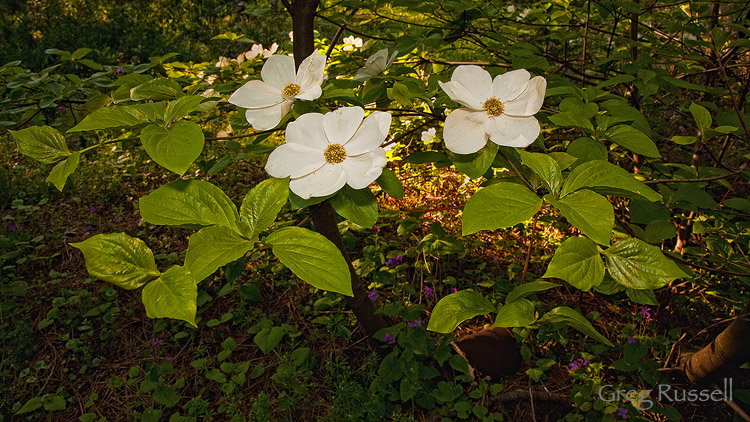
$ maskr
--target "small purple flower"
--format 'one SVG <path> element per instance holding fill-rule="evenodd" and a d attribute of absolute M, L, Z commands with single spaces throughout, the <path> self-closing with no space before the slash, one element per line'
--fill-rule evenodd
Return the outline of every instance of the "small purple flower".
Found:
<path fill-rule="evenodd" d="M 621 417 L 623 419 L 628 419 L 627 413 L 628 415 L 628 409 L 623 408 L 619 408 L 617 414 L 617 416 Z"/>
<path fill-rule="evenodd" d="M 525 237 L 521 236 L 518 238 L 518 242 L 522 244 L 526 242 L 526 241 Z"/>
<path fill-rule="evenodd" d="M 164 360 L 168 361 L 172 361 L 174 359 L 170 356 L 166 356 L 165 355 Z"/>
<path fill-rule="evenodd" d="M 6 222 L 5 221 L 4 226 L 8 232 L 12 232 L 16 231 L 16 226 L 10 222 Z"/>
<path fill-rule="evenodd" d="M 124 53 L 122 52 L 118 52 L 118 56 L 121 57 L 122 57 Z"/>
<path fill-rule="evenodd" d="M 87 233 L 93 230 L 93 226 L 89 225 L 87 225 L 85 229 L 86 234 Z"/>
<path fill-rule="evenodd" d="M 653 319 L 650 314 L 651 308 L 646 307 L 642 307 L 640 311 L 640 313 L 646 322 L 651 322 L 654 320 Z"/>
<path fill-rule="evenodd" d="M 420 327 L 422 326 L 422 321 L 418 319 L 407 323 L 407 327 L 411 328 Z"/>
<path fill-rule="evenodd" d="M 96 206 L 91 207 L 89 211 L 90 214 L 94 214 L 103 209 L 104 209 L 104 206 L 100 205 L 94 205 Z"/>
<path fill-rule="evenodd" d="M 377 292 L 373 291 L 370 291 L 368 294 L 368 299 L 373 302 L 377 300 L 380 296 Z"/>
<path fill-rule="evenodd" d="M 401 255 L 393 255 L 393 256 L 385 261 L 384 265 L 389 267 L 393 267 L 399 265 L 403 259 L 405 257 Z"/>
<path fill-rule="evenodd" d="M 119 223 L 122 222 L 122 219 L 118 217 L 114 217 L 116 218 L 113 218 L 113 222 L 115 223 Z"/>
<path fill-rule="evenodd" d="M 163 340 L 159 338 L 158 338 L 151 342 L 152 345 L 155 346 L 163 342 Z"/>
<path fill-rule="evenodd" d="M 20 229 L 26 229 L 27 227 L 24 223 L 20 223 L 18 227 Z"/>
<path fill-rule="evenodd" d="M 234 58 L 236 57 L 235 53 L 231 52 L 230 53 L 230 57 Z"/>
<path fill-rule="evenodd" d="M 591 360 L 579 358 L 575 360 L 568 364 L 570 372 L 571 371 L 572 371 L 583 368 L 589 365 Z"/>
<path fill-rule="evenodd" d="M 380 230 L 380 226 L 376 225 L 374 225 L 372 229 L 377 232 Z"/>
<path fill-rule="evenodd" d="M 630 344 L 634 344 L 638 341 L 632 336 L 628 336 L 628 338 L 627 342 Z"/>
<path fill-rule="evenodd" d="M 424 297 L 427 299 L 433 298 L 435 297 L 434 290 L 428 286 L 424 286 L 423 291 L 424 289 Z"/>
<path fill-rule="evenodd" d="M 64 111 L 68 108 L 62 105 L 59 106 L 56 108 L 61 111 Z"/>
<path fill-rule="evenodd" d="M 383 339 L 390 345 L 392 345 L 396 343 L 396 338 L 390 335 L 390 333 L 386 333 Z"/>
<path fill-rule="evenodd" d="M 498 256 L 496 255 L 494 256 L 493 257 L 493 261 L 498 262 L 499 260 Z"/>
<path fill-rule="evenodd" d="M 120 73 L 122 72 L 121 68 L 116 68 L 116 73 Z"/>
<path fill-rule="evenodd" d="M 454 287 L 450 289 L 450 293 L 457 293 L 458 289 L 457 291 L 457 288 Z"/>

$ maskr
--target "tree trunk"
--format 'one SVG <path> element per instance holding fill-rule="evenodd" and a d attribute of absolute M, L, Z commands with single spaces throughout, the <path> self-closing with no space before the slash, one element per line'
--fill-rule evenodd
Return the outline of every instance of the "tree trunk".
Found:
<path fill-rule="evenodd" d="M 750 302 L 738 317 L 707 346 L 685 359 L 683 367 L 684 371 L 690 381 L 697 384 L 710 385 L 719 382 L 721 378 L 731 376 L 741 365 L 750 360 Z"/>
<path fill-rule="evenodd" d="M 316 231 L 324 236 L 339 248 L 348 265 L 351 277 L 353 297 L 345 296 L 346 302 L 349 307 L 354 313 L 358 321 L 363 327 L 368 335 L 372 337 L 379 330 L 388 326 L 381 316 L 375 314 L 375 308 L 367 296 L 367 292 L 353 266 L 350 258 L 345 248 L 337 225 L 335 213 L 331 205 L 326 201 L 316 207 L 310 207 L 311 217 Z M 292 4 L 291 10 L 293 26 L 293 49 L 296 67 L 314 51 L 314 19 L 319 0 L 295 0 Z"/>

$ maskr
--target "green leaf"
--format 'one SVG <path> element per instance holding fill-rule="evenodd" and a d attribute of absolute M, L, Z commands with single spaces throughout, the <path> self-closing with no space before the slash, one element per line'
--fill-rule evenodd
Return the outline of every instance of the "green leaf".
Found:
<path fill-rule="evenodd" d="M 414 97 L 411 93 L 408 87 L 404 83 L 400 82 L 396 82 L 392 88 L 388 89 L 388 96 L 395 101 L 400 105 L 405 108 L 410 109 L 414 107 L 412 101 Z"/>
<path fill-rule="evenodd" d="M 664 256 L 659 248 L 648 244 L 636 238 L 630 238 L 618 242 L 604 252 L 609 272 L 613 279 L 623 286 L 634 289 L 657 289 L 678 278 L 682 278 L 687 276 L 673 261 Z"/>
<path fill-rule="evenodd" d="M 509 303 L 521 298 L 524 298 L 533 294 L 553 288 L 559 286 L 559 284 L 551 282 L 539 280 L 523 284 L 516 287 L 507 295 L 506 299 L 506 303 Z"/>
<path fill-rule="evenodd" d="M 485 147 L 473 154 L 459 154 L 451 153 L 450 157 L 456 169 L 467 175 L 471 178 L 479 178 L 490 168 L 497 154 L 499 147 L 498 145 L 492 142 L 488 142 Z"/>
<path fill-rule="evenodd" d="M 239 217 L 236 207 L 225 193 L 219 188 L 208 182 L 197 180 L 179 180 L 166 185 L 156 190 L 139 200 L 139 208 L 141 216 L 144 220 L 152 224 L 181 226 L 191 228 L 198 228 L 203 226 L 218 225 L 229 227 L 239 232 L 237 225 Z"/>
<path fill-rule="evenodd" d="M 149 122 L 148 114 L 134 106 L 109 106 L 111 107 L 101 108 L 86 116 L 82 121 L 72 128 L 67 132 L 78 132 L 92 130 L 98 130 L 117 127 L 123 127 L 134 126 Z"/>
<path fill-rule="evenodd" d="M 404 195 L 404 189 L 400 181 L 393 171 L 387 168 L 384 168 L 381 174 L 376 181 L 383 191 L 392 197 L 399 199 L 403 199 Z"/>
<path fill-rule="evenodd" d="M 595 330 L 591 324 L 586 318 L 576 311 L 566 306 L 562 306 L 553 309 L 542 316 L 539 320 L 540 322 L 557 323 L 563 323 L 577 330 L 585 335 L 594 339 L 608 346 L 612 347 L 613 345 L 608 339 Z"/>
<path fill-rule="evenodd" d="M 518 150 L 521 160 L 524 165 L 528 167 L 543 181 L 544 181 L 550 191 L 554 194 L 558 193 L 562 184 L 562 176 L 560 167 L 552 157 L 546 154 L 528 152 L 523 150 Z"/>
<path fill-rule="evenodd" d="M 272 245 L 273 253 L 283 264 L 289 268 L 301 279 L 316 288 L 352 296 L 351 275 L 347 264 L 338 248 L 330 241 L 320 234 L 300 227 L 286 227 L 275 231 L 266 238 L 266 242 Z"/>
<path fill-rule="evenodd" d="M 556 251 L 543 277 L 548 278 L 553 277 L 561 279 L 566 281 L 575 287 L 583 291 L 587 291 L 601 283 L 604 277 L 605 272 L 604 263 L 595 244 L 591 240 L 581 237 L 571 237 L 562 243 L 562 244 Z"/>
<path fill-rule="evenodd" d="M 14 138 L 21 153 L 35 160 L 45 164 L 53 164 L 70 155 L 65 139 L 59 131 L 49 126 L 34 126 L 17 131 L 9 131 Z"/>
<path fill-rule="evenodd" d="M 183 320 L 196 327 L 195 318 L 197 310 L 197 285 L 187 268 L 180 266 L 172 266 L 157 279 L 145 286 L 142 292 L 142 300 L 146 309 L 146 313 L 149 318 L 170 318 Z"/>
<path fill-rule="evenodd" d="M 629 299 L 634 302 L 639 304 L 648 305 L 658 306 L 659 304 L 656 299 L 653 290 L 649 289 L 634 289 L 626 288 L 625 291 Z"/>
<path fill-rule="evenodd" d="M 213 273 L 219 268 L 242 257 L 253 248 L 254 242 L 243 238 L 231 229 L 223 226 L 208 226 L 190 236 L 189 243 L 185 259 L 185 266 L 190 272 L 196 282 L 200 282 Z"/>
<path fill-rule="evenodd" d="M 497 316 L 493 325 L 495 327 L 524 327 L 532 324 L 537 321 L 533 304 L 528 299 L 521 298 L 508 302 L 498 310 Z"/>
<path fill-rule="evenodd" d="M 674 136 L 670 139 L 674 142 L 679 145 L 690 145 L 698 141 L 698 138 L 697 138 L 693 136 Z"/>
<path fill-rule="evenodd" d="M 677 235 L 677 231 L 675 226 L 670 220 L 652 220 L 647 226 L 644 234 L 642 237 L 646 242 L 651 243 L 658 244 Z"/>
<path fill-rule="evenodd" d="M 606 198 L 589 190 L 580 190 L 566 196 L 558 200 L 554 199 L 551 195 L 546 195 L 544 199 L 549 202 L 574 226 L 591 239 L 600 244 L 608 246 L 610 244 L 611 234 L 614 224 L 614 214 L 613 207 Z"/>
<path fill-rule="evenodd" d="M 25 402 L 26 403 L 14 414 L 18 414 L 16 415 L 32 412 L 42 407 L 42 401 L 40 397 L 34 397 Z"/>
<path fill-rule="evenodd" d="M 577 158 L 576 163 L 580 165 L 581 163 L 594 160 L 606 160 L 608 155 L 607 149 L 602 142 L 586 137 L 582 137 L 575 140 L 568 145 L 567 152 L 570 155 Z"/>
<path fill-rule="evenodd" d="M 63 397 L 58 395 L 54 395 L 45 401 L 43 406 L 46 411 L 58 411 L 66 409 L 66 402 Z"/>
<path fill-rule="evenodd" d="M 371 191 L 367 188 L 356 190 L 347 185 L 334 196 L 330 199 L 330 203 L 338 214 L 347 219 L 361 226 L 368 228 L 372 228 L 377 221 L 378 215 L 378 210 L 377 201 Z"/>
<path fill-rule="evenodd" d="M 464 236 L 483 230 L 488 230 L 509 227 L 530 219 L 541 208 L 542 200 L 526 187 L 521 185 L 505 182 L 500 182 L 481 189 L 468 200 L 465 206 L 462 217 L 462 231 Z"/>
<path fill-rule="evenodd" d="M 711 127 L 712 122 L 712 118 L 708 110 L 704 107 L 698 104 L 692 103 L 689 108 L 689 112 L 690 111 L 700 131 L 705 134 L 705 131 Z"/>
<path fill-rule="evenodd" d="M 282 327 L 275 326 L 277 327 L 264 328 L 254 336 L 253 341 L 261 350 L 265 355 L 269 352 L 281 342 L 285 333 Z"/>
<path fill-rule="evenodd" d="M 631 126 L 627 125 L 618 125 L 608 129 L 604 135 L 613 142 L 635 153 L 648 157 L 657 158 L 661 156 L 656 145 L 646 134 Z"/>
<path fill-rule="evenodd" d="M 68 177 L 77 169 L 80 158 L 80 152 L 74 152 L 64 160 L 55 165 L 46 179 L 47 183 L 53 183 L 58 190 L 62 191 Z"/>
<path fill-rule="evenodd" d="M 151 124 L 142 129 L 140 137 L 146 151 L 153 160 L 167 169 L 180 175 L 184 174 L 190 166 L 200 154 L 204 145 L 204 135 L 202 129 L 196 122 L 181 120 L 174 124 L 167 130 L 155 124 Z"/>
<path fill-rule="evenodd" d="M 185 116 L 198 109 L 204 97 L 197 95 L 190 95 L 188 96 L 181 97 L 169 103 L 164 113 L 164 121 L 168 124 L 174 120 Z"/>
<path fill-rule="evenodd" d="M 578 113 L 572 112 L 563 112 L 551 115 L 547 118 L 556 125 L 564 127 L 574 127 L 582 129 L 592 133 L 594 129 L 590 119 L 584 117 Z"/>
<path fill-rule="evenodd" d="M 158 78 L 143 83 L 135 87 L 130 90 L 130 98 L 134 101 L 150 100 L 157 101 L 174 99 L 182 95 L 182 89 L 177 81 L 167 78 Z"/>
<path fill-rule="evenodd" d="M 562 197 L 583 188 L 612 188 L 619 189 L 634 193 L 650 201 L 658 201 L 662 199 L 661 195 L 656 192 L 641 182 L 634 178 L 632 174 L 620 167 L 603 160 L 595 160 L 583 163 L 574 169 L 567 178 L 561 192 Z"/>
<path fill-rule="evenodd" d="M 250 226 L 250 236 L 256 236 L 272 225 L 281 209 L 287 202 L 289 195 L 289 179 L 269 178 L 258 184 L 248 192 L 243 201 L 240 208 L 240 219 Z"/>
<path fill-rule="evenodd" d="M 477 292 L 468 290 L 464 290 L 450 294 L 444 297 L 437 303 L 432 311 L 428 325 L 427 330 L 443 333 L 450 333 L 460 324 L 465 321 L 478 315 L 482 315 L 495 312 L 497 310 L 484 296 Z"/>
<path fill-rule="evenodd" d="M 77 60 L 81 59 L 93 50 L 90 48 L 79 48 L 72 53 L 71 57 L 73 60 Z"/>
<path fill-rule="evenodd" d="M 141 239 L 131 237 L 124 233 L 95 235 L 81 242 L 69 244 L 83 252 L 87 269 L 90 275 L 98 279 L 112 283 L 125 289 L 136 289 L 160 274 L 156 266 L 153 253 Z"/>

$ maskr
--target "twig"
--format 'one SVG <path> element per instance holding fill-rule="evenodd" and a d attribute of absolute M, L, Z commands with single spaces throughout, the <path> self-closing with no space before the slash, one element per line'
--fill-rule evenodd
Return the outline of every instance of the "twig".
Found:
<path fill-rule="evenodd" d="M 408 213 L 425 213 L 441 211 L 459 209 L 463 209 L 465 205 L 459 205 L 457 206 L 450 206 L 437 208 L 425 209 L 401 209 L 397 211 Z"/>
<path fill-rule="evenodd" d="M 381 145 L 381 147 L 384 147 L 390 145 L 399 141 L 405 137 L 419 130 L 425 126 L 429 123 L 429 120 L 423 122 L 419 125 L 416 126 L 401 134 L 387 142 Z"/>
<path fill-rule="evenodd" d="M 750 273 L 742 273 L 723 270 L 706 267 L 698 264 L 692 263 L 676 257 L 669 254 L 663 254 L 667 257 L 673 260 L 689 266 L 695 268 L 714 273 L 725 275 L 745 277 L 750 277 Z"/>
<path fill-rule="evenodd" d="M 531 191 L 535 191 L 535 190 L 532 186 L 521 173 L 517 168 L 513 162 L 504 154 L 502 150 L 497 151 L 502 155 L 505 160 L 509 163 L 514 171 L 519 177 L 522 181 Z"/>
<path fill-rule="evenodd" d="M 248 134 L 228 136 L 216 137 L 206 137 L 205 140 L 207 141 L 226 140 L 237 139 L 256 136 L 268 133 L 278 132 L 276 131 L 284 130 L 287 126 L 283 126 L 278 128 L 266 130 L 258 131 Z"/>
<path fill-rule="evenodd" d="M 537 212 L 533 218 L 531 230 L 528 240 L 528 246 L 526 254 L 525 261 L 521 276 L 520 285 L 524 283 L 527 272 L 529 265 L 530 259 L 533 243 L 533 238 L 535 234 L 539 212 Z"/>
<path fill-rule="evenodd" d="M 699 182 L 707 182 L 717 180 L 725 179 L 740 174 L 744 171 L 747 166 L 747 162 L 745 162 L 739 169 L 727 174 L 703 178 L 679 179 L 659 179 L 644 181 L 643 183 L 648 185 L 651 184 L 680 183 Z"/>

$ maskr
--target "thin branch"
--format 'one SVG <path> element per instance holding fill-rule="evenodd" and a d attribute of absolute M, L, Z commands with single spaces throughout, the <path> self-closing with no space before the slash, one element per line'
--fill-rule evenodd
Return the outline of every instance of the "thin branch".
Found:
<path fill-rule="evenodd" d="M 460 209 L 464 209 L 464 205 L 459 205 L 457 206 L 449 206 L 436 208 L 426 209 L 401 209 L 397 210 L 400 212 L 411 213 L 427 213 L 441 211 Z"/>
<path fill-rule="evenodd" d="M 698 182 L 707 182 L 724 179 L 741 174 L 747 166 L 747 162 L 737 170 L 733 172 L 722 175 L 715 176 L 703 178 L 681 179 L 659 179 L 644 181 L 643 183 L 648 185 L 651 184 L 681 183 Z"/>
<path fill-rule="evenodd" d="M 264 134 L 271 133 L 279 131 L 284 130 L 286 126 L 283 126 L 278 128 L 254 132 L 249 134 L 235 135 L 231 136 L 213 137 L 206 137 L 205 140 L 208 141 L 227 140 L 244 138 L 256 136 Z"/>

